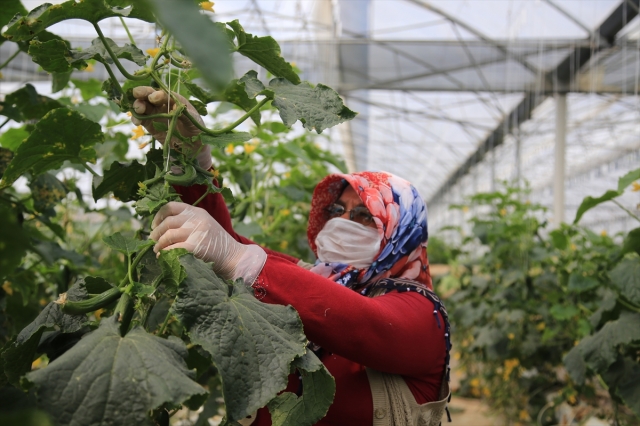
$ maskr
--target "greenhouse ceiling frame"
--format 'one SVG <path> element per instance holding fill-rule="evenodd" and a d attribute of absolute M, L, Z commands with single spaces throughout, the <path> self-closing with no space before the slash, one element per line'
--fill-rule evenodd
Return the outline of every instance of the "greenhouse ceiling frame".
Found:
<path fill-rule="evenodd" d="M 578 47 L 553 70 L 547 73 L 544 79 L 551 79 L 556 85 L 558 93 L 571 91 L 569 85 L 571 81 L 594 54 L 607 48 L 613 44 L 616 36 L 629 22 L 639 14 L 640 0 L 623 0 L 620 4 L 593 33 L 599 41 L 606 41 L 593 47 Z M 516 129 L 524 122 L 530 119 L 533 110 L 543 102 L 549 95 L 540 93 L 526 92 L 522 100 L 496 127 L 485 139 L 471 156 L 455 171 L 449 177 L 430 199 L 428 203 L 438 203 L 452 187 L 489 153 L 504 142 L 506 136 Z M 455 23 L 460 24 L 458 20 L 422 0 L 408 0 L 441 15 Z"/>

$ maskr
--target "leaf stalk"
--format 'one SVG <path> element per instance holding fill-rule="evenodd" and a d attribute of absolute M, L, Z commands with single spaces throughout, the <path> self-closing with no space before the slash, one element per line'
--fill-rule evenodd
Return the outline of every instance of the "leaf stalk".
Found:
<path fill-rule="evenodd" d="M 98 35 L 101 40 L 103 45 L 111 58 L 118 69 L 123 75 L 126 79 L 139 81 L 147 79 L 149 75 L 149 73 L 139 75 L 135 75 L 131 74 L 126 70 L 117 57 L 107 42 L 105 37 L 97 23 L 94 23 L 93 25 Z"/>

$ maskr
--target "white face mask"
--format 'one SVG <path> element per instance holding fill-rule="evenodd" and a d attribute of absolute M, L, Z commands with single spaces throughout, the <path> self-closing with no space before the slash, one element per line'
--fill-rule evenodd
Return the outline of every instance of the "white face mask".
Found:
<path fill-rule="evenodd" d="M 318 259 L 323 262 L 334 263 L 332 262 L 348 264 L 358 268 L 365 268 L 370 266 L 380 249 L 381 237 L 378 232 L 378 229 L 366 226 L 350 220 L 341 218 L 335 218 L 328 221 L 323 228 L 318 234 L 315 241 L 317 248 Z"/>

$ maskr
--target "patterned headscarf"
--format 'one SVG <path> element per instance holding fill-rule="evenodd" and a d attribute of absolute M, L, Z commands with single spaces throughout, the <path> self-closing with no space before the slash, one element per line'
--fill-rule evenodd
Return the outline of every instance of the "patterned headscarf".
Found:
<path fill-rule="evenodd" d="M 311 271 L 331 279 L 342 285 L 365 294 L 369 292 L 374 284 L 385 278 L 404 278 L 432 289 L 427 253 L 427 245 L 428 237 L 426 204 L 412 185 L 407 181 L 387 172 L 360 172 L 349 174 L 333 174 L 322 180 L 315 188 L 311 204 L 308 231 L 308 237 L 311 248 L 317 254 L 315 239 L 328 220 L 327 207 L 338 200 L 346 185 L 351 185 L 373 216 L 377 229 L 382 238 L 380 250 L 369 268 L 356 268 L 348 264 L 317 262 Z"/>

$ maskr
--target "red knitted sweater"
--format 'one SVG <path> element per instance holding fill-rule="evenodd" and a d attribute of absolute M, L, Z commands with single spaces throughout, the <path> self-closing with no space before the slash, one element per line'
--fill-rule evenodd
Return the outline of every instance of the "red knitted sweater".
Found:
<path fill-rule="evenodd" d="M 336 395 L 327 415 L 317 425 L 371 426 L 373 421 L 373 404 L 365 367 L 389 373 L 401 374 L 419 404 L 437 400 L 445 364 L 445 329 L 438 327 L 432 302 L 419 294 L 411 292 L 390 293 L 374 298 L 369 298 L 297 266 L 298 259 L 267 249 L 267 262 L 254 284 L 265 303 L 292 305 L 298 312 L 302 320 L 306 336 L 324 349 L 321 360 L 336 380 Z M 220 193 L 207 196 L 198 206 L 206 210 L 238 241 L 245 244 L 255 244 L 234 232 L 227 208 Z M 177 187 L 185 203 L 193 203 L 203 194 L 204 187 Z M 262 408 L 253 426 L 270 426 L 271 422 L 268 410 Z M 290 375 L 288 391 L 294 392 L 300 387 L 296 375 Z"/>

